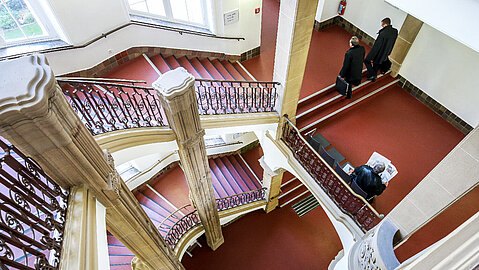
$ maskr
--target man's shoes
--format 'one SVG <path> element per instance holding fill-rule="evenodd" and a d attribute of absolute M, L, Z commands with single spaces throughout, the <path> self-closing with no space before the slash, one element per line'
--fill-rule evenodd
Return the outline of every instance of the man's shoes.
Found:
<path fill-rule="evenodd" d="M 375 82 L 376 78 L 376 76 L 371 76 L 366 79 L 372 82 Z"/>

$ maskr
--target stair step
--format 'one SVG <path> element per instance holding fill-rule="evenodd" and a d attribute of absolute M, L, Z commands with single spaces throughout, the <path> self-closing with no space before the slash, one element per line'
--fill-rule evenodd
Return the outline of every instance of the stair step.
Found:
<path fill-rule="evenodd" d="M 170 55 L 172 56 L 169 56 L 165 58 L 166 62 L 167 62 L 172 70 L 173 70 L 181 66 L 178 62 L 175 56 L 174 55 Z"/>
<path fill-rule="evenodd" d="M 300 217 L 304 216 L 306 214 L 320 205 L 319 203 L 313 195 L 312 194 L 292 205 L 292 207 L 299 216 Z"/>
<path fill-rule="evenodd" d="M 231 188 L 231 193 L 229 193 L 229 196 L 236 194 L 242 193 L 241 189 L 228 171 L 226 167 L 223 163 L 220 158 L 216 158 L 218 159 L 211 159 L 211 160 L 216 167 L 215 169 L 215 173 L 219 175 L 216 176 L 228 187 Z"/>
<path fill-rule="evenodd" d="M 241 160 L 238 155 L 230 155 L 232 156 L 227 156 L 227 157 L 231 163 L 237 170 L 237 171 L 240 175 L 250 190 L 254 190 L 258 188 L 256 187 L 255 182 L 255 180 L 251 178 L 251 173 L 248 173 L 248 169 L 243 165 L 242 166 L 242 162 L 240 163 Z"/>
<path fill-rule="evenodd" d="M 334 95 L 335 100 L 329 102 L 313 111 L 311 111 L 315 113 L 310 113 L 302 116 L 302 117 L 297 119 L 297 126 L 301 129 L 306 127 L 309 128 L 313 128 L 313 123 L 318 120 L 339 109 L 355 102 L 365 96 L 386 85 L 395 79 L 389 76 L 385 76 L 384 78 L 379 79 L 374 83 L 370 83 L 360 88 L 353 92 L 353 99 L 347 99 L 337 94 Z"/>
<path fill-rule="evenodd" d="M 151 62 L 153 63 L 162 74 L 167 72 L 171 70 L 171 68 L 164 58 L 162 54 L 159 54 L 152 57 L 150 57 Z"/>
<path fill-rule="evenodd" d="M 280 207 L 283 207 L 290 204 L 293 204 L 299 200 L 311 193 L 309 191 L 304 185 L 290 193 L 279 200 L 279 203 Z"/>
<path fill-rule="evenodd" d="M 231 75 L 232 76 L 233 76 L 235 80 L 241 81 L 245 81 L 246 79 L 231 63 L 229 60 L 224 60 L 220 62 L 222 63 L 222 65 L 228 70 Z"/>
<path fill-rule="evenodd" d="M 250 190 L 246 183 L 239 173 L 238 174 L 237 168 L 234 167 L 231 163 L 229 159 L 225 156 L 220 158 L 222 159 L 221 160 L 231 175 L 232 177 L 239 186 L 240 187 L 242 192 L 245 192 Z"/>

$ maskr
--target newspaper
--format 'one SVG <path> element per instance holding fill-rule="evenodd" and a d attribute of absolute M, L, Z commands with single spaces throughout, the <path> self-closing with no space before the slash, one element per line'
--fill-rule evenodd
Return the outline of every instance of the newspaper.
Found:
<path fill-rule="evenodd" d="M 378 163 L 383 162 L 385 166 L 385 169 L 380 175 L 383 183 L 389 182 L 393 177 L 397 175 L 398 172 L 396 168 L 391 162 L 391 161 L 386 158 L 380 154 L 376 152 L 374 152 L 366 164 L 367 165 L 371 167 L 373 167 Z"/>

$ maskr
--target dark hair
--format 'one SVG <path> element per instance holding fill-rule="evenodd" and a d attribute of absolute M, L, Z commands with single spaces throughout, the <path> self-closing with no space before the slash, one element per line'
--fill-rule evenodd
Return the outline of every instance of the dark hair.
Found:
<path fill-rule="evenodd" d="M 384 18 L 381 22 L 388 25 L 391 25 L 391 19 L 389 18 Z"/>

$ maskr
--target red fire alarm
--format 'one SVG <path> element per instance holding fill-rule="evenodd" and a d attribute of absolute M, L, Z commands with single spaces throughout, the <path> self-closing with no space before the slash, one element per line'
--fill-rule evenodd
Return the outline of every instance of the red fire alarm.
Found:
<path fill-rule="evenodd" d="M 260 12 L 260 8 L 256 8 L 255 10 L 255 14 L 259 14 Z"/>

